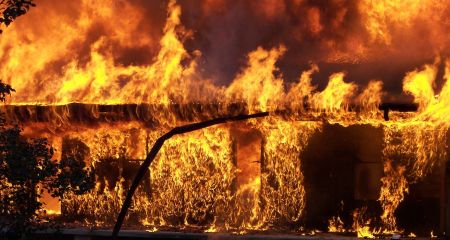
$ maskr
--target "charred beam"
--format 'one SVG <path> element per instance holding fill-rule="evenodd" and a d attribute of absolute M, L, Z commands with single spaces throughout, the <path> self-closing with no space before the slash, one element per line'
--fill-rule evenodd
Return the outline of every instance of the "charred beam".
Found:
<path fill-rule="evenodd" d="M 174 119 L 180 122 L 187 122 L 204 121 L 213 118 L 218 118 L 233 115 L 241 115 L 250 113 L 245 103 L 234 103 L 226 105 L 219 103 L 194 103 L 165 105 L 155 104 L 125 104 L 107 105 L 72 103 L 65 105 L 7 105 L 3 106 L 6 117 L 8 121 L 22 124 L 33 123 L 61 123 L 84 124 L 88 123 L 92 125 L 103 123 L 126 122 L 135 121 L 144 123 L 147 127 L 152 128 L 157 126 L 163 124 L 165 119 Z M 314 111 L 305 106 L 300 110 L 281 107 L 273 112 L 274 115 L 290 118 L 295 115 L 294 120 L 314 120 L 309 114 Z M 416 104 L 406 103 L 384 103 L 379 106 L 379 110 L 384 112 L 385 119 L 388 120 L 390 111 L 403 112 L 415 112 L 418 108 Z M 348 112 L 359 112 L 363 110 L 358 106 L 354 105 L 348 108 Z"/>
<path fill-rule="evenodd" d="M 379 106 L 379 110 L 383 111 L 383 116 L 386 121 L 389 121 L 389 113 L 390 111 L 405 112 L 415 112 L 418 110 L 418 106 L 417 104 L 405 103 L 383 103 Z"/>

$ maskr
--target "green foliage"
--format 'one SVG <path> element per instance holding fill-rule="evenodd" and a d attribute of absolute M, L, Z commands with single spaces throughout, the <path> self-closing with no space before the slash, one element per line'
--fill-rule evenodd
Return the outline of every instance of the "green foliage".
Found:
<path fill-rule="evenodd" d="M 42 203 L 38 201 L 42 194 L 43 189 L 38 186 L 42 184 L 47 186 L 50 182 L 52 177 L 56 174 L 58 170 L 55 163 L 51 159 L 54 150 L 50 147 L 45 139 L 36 139 L 28 140 L 23 138 L 20 134 L 20 129 L 16 126 L 8 128 L 3 125 L 0 134 L 0 189 L 1 194 L 0 199 L 0 225 L 3 229 L 7 229 L 19 233 L 30 233 L 39 223 L 38 212 L 42 207 Z"/>
<path fill-rule="evenodd" d="M 43 211 L 43 204 L 40 200 L 45 190 L 55 197 L 62 197 L 67 191 L 76 194 L 83 194 L 94 186 L 94 173 L 85 167 L 84 155 L 77 153 L 65 154 L 59 162 L 53 159 L 54 151 L 45 138 L 28 139 L 21 135 L 21 129 L 17 126 L 6 122 L 4 114 L 0 112 L 0 237 L 5 236 L 9 239 L 23 239 L 29 237 L 34 231 L 43 227 L 40 215 Z M 18 17 L 28 12 L 29 8 L 35 6 L 32 0 L 0 0 L 0 25 L 8 26 Z M 11 86 L 0 81 L 0 101 L 5 102 L 7 98 L 14 90 Z"/>
<path fill-rule="evenodd" d="M 74 193 L 78 195 L 84 194 L 95 186 L 95 176 L 93 171 L 88 172 L 84 169 L 86 169 L 85 159 L 89 154 L 89 148 L 85 144 L 80 141 L 76 139 L 66 139 L 63 144 L 62 149 L 65 150 L 58 165 L 59 170 L 55 179 L 51 182 L 50 187 L 52 196 L 57 197 L 63 198 L 64 193 L 69 189 Z M 70 152 L 68 152 L 66 147 L 67 143 L 72 143 L 75 142 L 77 147 L 72 147 Z"/>
<path fill-rule="evenodd" d="M 18 17 L 27 13 L 30 8 L 30 7 L 34 7 L 36 6 L 33 2 L 32 0 L 0 0 L 0 9 L 1 13 L 0 18 L 0 24 L 4 24 L 8 26 Z M 0 32 L 1 34 L 1 29 Z"/>
<path fill-rule="evenodd" d="M 53 159 L 54 151 L 46 139 L 40 138 L 32 139 L 28 139 L 21 135 L 21 129 L 17 126 L 11 126 L 6 123 L 3 115 L 0 115 L 0 235 L 6 233 L 11 237 L 22 237 L 28 235 L 42 226 L 42 219 L 40 219 L 40 213 L 42 213 L 43 205 L 39 200 L 45 191 L 49 192 L 52 196 L 61 197 L 68 192 L 72 192 L 75 194 L 82 194 L 94 187 L 94 176 L 93 172 L 86 168 L 85 161 L 88 149 L 81 149 L 63 155 L 60 161 Z M 0 82 L 0 96 L 7 96 L 13 88 Z"/>
<path fill-rule="evenodd" d="M 0 81 L 0 101 L 3 102 L 5 101 L 7 96 L 11 95 L 11 92 L 15 91 L 11 86 Z"/>

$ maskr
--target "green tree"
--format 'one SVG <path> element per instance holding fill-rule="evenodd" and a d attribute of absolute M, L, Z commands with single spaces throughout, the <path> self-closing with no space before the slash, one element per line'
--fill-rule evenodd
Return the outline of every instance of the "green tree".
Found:
<path fill-rule="evenodd" d="M 42 138 L 29 139 L 22 136 L 20 127 L 16 124 L 6 122 L 4 113 L 0 111 L 0 236 L 5 235 L 10 239 L 19 238 L 27 238 L 34 231 L 42 227 L 41 213 L 43 212 L 43 204 L 40 200 L 45 190 L 53 196 L 62 198 L 65 193 L 70 192 L 77 194 L 82 194 L 94 187 L 94 174 L 85 164 L 84 155 L 77 152 L 73 152 L 63 155 L 60 161 L 53 159 L 54 151 L 46 139 Z M 0 0 L 0 28 L 3 24 L 7 27 L 18 17 L 28 12 L 29 8 L 35 6 L 32 0 Z M 11 86 L 0 81 L 0 102 L 4 103 L 14 90 Z"/>
<path fill-rule="evenodd" d="M 29 139 L 21 135 L 21 130 L 19 126 L 10 124 L 5 121 L 4 113 L 1 113 L 0 118 L 0 233 L 5 234 L 10 238 L 17 238 L 29 236 L 32 232 L 42 227 L 42 220 L 40 217 L 43 211 L 43 203 L 39 201 L 45 191 L 47 191 L 55 197 L 63 197 L 64 193 L 71 192 L 78 194 L 83 194 L 94 187 L 94 175 L 92 171 L 86 167 L 83 155 L 77 152 L 73 152 L 68 154 L 64 154 L 60 161 L 53 159 L 54 151 L 46 139 L 42 138 Z M 8 85 L 0 82 L 0 100 L 4 102 L 7 96 L 14 90 Z"/>
<path fill-rule="evenodd" d="M 23 15 L 29 11 L 30 7 L 36 7 L 35 3 L 31 0 L 0 0 L 0 13 L 1 11 L 0 20 L 0 24 L 4 24 L 6 27 L 10 25 L 16 18 L 22 15 Z M 1 28 L 0 30 L 0 34 L 2 32 Z"/>

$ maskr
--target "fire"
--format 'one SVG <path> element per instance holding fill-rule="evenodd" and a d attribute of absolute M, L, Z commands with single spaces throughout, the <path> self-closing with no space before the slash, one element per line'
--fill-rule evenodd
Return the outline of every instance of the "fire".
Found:
<path fill-rule="evenodd" d="M 249 66 L 235 78 L 231 85 L 227 88 L 226 93 L 228 99 L 235 101 L 245 101 L 247 105 L 263 111 L 270 110 L 274 110 L 282 101 L 284 94 L 283 80 L 274 76 L 274 73 L 277 69 L 275 65 L 276 62 L 287 49 L 283 46 L 267 51 L 260 47 L 248 55 Z"/>
<path fill-rule="evenodd" d="M 353 229 L 356 233 L 358 238 L 375 238 L 374 234 L 378 232 L 374 232 L 370 227 L 371 220 L 369 219 L 365 219 L 364 215 L 367 210 L 364 206 L 363 208 L 357 209 L 353 212 Z"/>
<path fill-rule="evenodd" d="M 383 94 L 382 90 L 383 84 L 381 81 L 377 80 L 373 80 L 369 82 L 367 86 L 361 94 L 356 99 L 362 109 L 362 114 L 367 115 L 363 117 L 367 118 L 370 122 L 371 119 L 376 119 L 380 117 L 378 114 L 379 114 L 378 108 L 382 102 L 382 98 Z"/>
<path fill-rule="evenodd" d="M 424 120 L 428 120 L 434 123 L 444 125 L 448 122 L 448 113 L 450 112 L 449 105 L 450 97 L 449 99 L 450 89 L 449 83 L 450 77 L 450 60 L 447 60 L 446 63 L 444 79 L 445 79 L 445 83 L 440 93 L 436 96 L 433 96 L 432 100 L 427 104 L 425 108 L 420 115 L 420 118 Z M 433 94 L 434 95 L 434 91 Z"/>
<path fill-rule="evenodd" d="M 350 97 L 354 94 L 357 86 L 352 83 L 346 83 L 343 81 L 344 73 L 336 73 L 331 75 L 327 86 L 323 91 L 314 95 L 312 99 L 313 105 L 315 108 L 323 111 L 332 113 L 341 110 L 345 111 L 348 107 Z"/>
<path fill-rule="evenodd" d="M 387 0 L 377 1 L 366 0 L 361 3 L 360 7 L 365 19 L 364 24 L 370 35 L 372 41 L 390 45 L 393 43 L 395 35 L 399 32 L 407 32 L 407 35 L 416 21 L 421 21 L 433 27 L 434 27 L 433 32 L 438 36 L 443 36 L 437 32 L 444 30 L 439 27 L 440 23 L 436 20 L 443 14 L 445 14 L 445 5 L 440 1 L 430 1 L 424 2 L 416 0 L 401 0 L 391 1 Z"/>
<path fill-rule="evenodd" d="M 280 44 L 273 47 L 259 46 L 247 53 L 246 62 L 228 86 L 222 86 L 203 76 L 199 63 L 203 54 L 198 50 L 189 51 L 184 47 L 193 34 L 181 22 L 182 7 L 173 0 L 168 3 L 167 14 L 161 38 L 155 39 L 139 34 L 139 20 L 145 16 L 131 4 L 123 2 L 121 7 L 109 7 L 115 0 L 92 4 L 83 0 L 83 12 L 71 26 L 61 26 L 58 18 L 45 19 L 55 29 L 49 34 L 41 34 L 43 29 L 37 28 L 37 32 L 23 33 L 13 28 L 5 30 L 0 46 L 0 53 L 5 59 L 0 76 L 18 91 L 11 98 L 10 105 L 26 105 L 21 112 L 12 106 L 4 106 L 8 122 L 30 121 L 23 129 L 26 136 L 45 136 L 51 140 L 59 154 L 76 147 L 87 149 L 86 161 L 100 171 L 97 176 L 95 189 L 83 196 L 68 195 L 61 199 L 61 213 L 78 217 L 81 224 L 89 226 L 111 226 L 122 204 L 131 179 L 153 143 L 161 134 L 175 126 L 235 112 L 246 113 L 269 111 L 270 117 L 237 124 L 226 124 L 175 137 L 167 141 L 150 167 L 150 173 L 135 195 L 127 220 L 130 226 L 139 226 L 154 231 L 175 228 L 209 232 L 226 231 L 241 233 L 258 230 L 301 229 L 304 221 L 307 202 L 302 156 L 310 141 L 326 124 L 365 125 L 383 130 L 382 164 L 383 174 L 378 201 L 382 210 L 380 227 L 373 228 L 374 220 L 364 218 L 365 207 L 353 209 L 353 224 L 346 223 L 342 217 L 332 217 L 328 223 L 328 232 L 356 232 L 358 236 L 372 238 L 379 233 L 395 233 L 403 231 L 397 226 L 396 211 L 409 191 L 409 185 L 421 180 L 446 159 L 446 138 L 450 113 L 450 61 L 440 59 L 404 74 L 403 92 L 412 96 L 419 107 L 417 113 L 393 113 L 392 121 L 385 121 L 379 109 L 385 95 L 382 79 L 371 79 L 364 89 L 349 81 L 348 72 L 334 71 L 328 76 L 328 83 L 321 91 L 314 81 L 320 67 L 312 62 L 300 75 L 297 82 L 288 84 L 278 65 L 289 52 L 287 45 Z M 372 41 L 390 45 L 394 39 L 387 18 L 394 22 L 396 28 L 412 19 L 418 18 L 423 8 L 432 8 L 431 4 L 407 3 L 403 1 L 363 1 L 359 7 L 366 10 L 363 16 Z M 121 46 L 150 46 L 156 56 L 147 64 L 122 63 L 116 56 L 110 41 Z M 93 15 L 114 33 L 112 38 L 100 36 L 89 42 L 87 57 L 82 61 L 75 56 L 79 36 L 92 35 Z M 324 31 L 318 9 L 308 11 L 315 36 Z M 435 93 L 439 64 L 446 61 L 444 76 L 445 83 L 439 94 Z M 121 15 L 122 6 L 129 12 L 136 13 L 136 17 L 110 24 L 108 20 Z M 103 111 L 103 105 L 122 106 L 125 110 Z M 253 140 L 245 143 L 241 138 L 246 134 L 258 135 Z M 48 109 L 40 121 L 38 111 L 43 105 Z M 394 15 L 400 8 L 408 8 L 407 14 Z M 83 103 L 79 113 L 70 103 Z M 46 71 L 51 64 L 61 65 L 57 70 Z M 24 46 L 18 49 L 9 44 L 14 41 Z M 273 12 L 268 10 L 263 14 L 272 19 Z M 50 47 L 47 42 L 59 42 Z M 129 29 L 136 37 L 122 29 Z M 25 39 L 35 43 L 26 45 Z M 89 119 L 86 125 L 82 117 Z"/>
<path fill-rule="evenodd" d="M 433 86 L 437 71 L 435 65 L 425 65 L 422 71 L 415 70 L 405 75 L 403 87 L 405 91 L 413 94 L 415 100 L 419 105 L 419 113 L 414 117 L 403 122 L 397 122 L 385 125 L 385 141 L 386 143 L 384 151 L 385 158 L 384 165 L 384 170 L 385 176 L 382 180 L 383 184 L 381 192 L 380 199 L 384 212 L 381 218 L 386 225 L 388 233 L 398 231 L 394 214 L 396 209 L 403 200 L 408 191 L 408 186 L 410 182 L 415 182 L 421 179 L 429 173 L 434 166 L 443 162 L 446 157 L 446 133 L 449 127 L 441 119 L 435 118 L 433 119 L 429 118 L 430 114 L 439 114 L 447 111 L 447 107 L 442 105 L 446 100 L 447 83 L 446 81 L 440 95 L 435 97 Z M 398 155 L 403 155 L 402 159 L 398 159 Z M 445 74 L 448 75 L 448 67 Z"/>
<path fill-rule="evenodd" d="M 369 31 L 373 40 L 381 41 L 388 44 L 392 42 L 392 37 L 389 28 L 393 26 L 387 22 L 390 21 L 397 25 L 404 24 L 411 24 L 411 20 L 415 17 L 419 16 L 420 13 L 426 5 L 427 7 L 432 5 L 425 4 L 421 4 L 420 1 L 376 1 L 378 2 L 370 1 L 364 1 L 362 7 L 367 15 L 366 27 Z M 408 10 L 404 11 L 405 7 Z"/>
<path fill-rule="evenodd" d="M 339 216 L 335 217 L 332 217 L 328 222 L 328 232 L 338 232 L 338 233 L 342 232 L 346 232 L 346 229 L 344 227 L 344 223 L 340 218 Z"/>
<path fill-rule="evenodd" d="M 298 83 L 293 83 L 290 88 L 286 96 L 289 105 L 288 106 L 292 109 L 299 110 L 303 113 L 305 109 L 305 105 L 309 102 L 312 94 L 316 87 L 312 85 L 312 74 L 319 71 L 318 65 L 312 64 L 309 70 L 305 71 L 306 72 L 301 73 Z"/>
<path fill-rule="evenodd" d="M 434 89 L 433 91 L 434 81 L 437 73 L 437 69 L 435 65 L 425 65 L 423 71 L 415 71 L 411 72 L 406 75 L 403 83 L 403 87 L 404 91 L 413 95 L 414 97 L 414 101 L 419 104 L 420 108 L 425 108 L 434 101 Z"/>
<path fill-rule="evenodd" d="M 181 103 L 194 100 L 208 100 L 208 96 L 201 93 L 206 90 L 214 90 L 205 80 L 202 85 L 194 84 L 195 78 L 196 61 L 188 54 L 178 36 L 185 38 L 189 37 L 189 32 L 184 30 L 180 23 L 181 8 L 172 0 L 168 7 L 169 11 L 163 35 L 159 43 L 160 49 L 152 64 L 145 66 L 130 65 L 126 66 L 121 65 L 115 61 L 113 52 L 104 50 L 110 43 L 104 38 L 100 38 L 91 44 L 89 58 L 85 64 L 73 60 L 67 63 L 60 74 L 48 77 L 59 79 L 57 82 L 45 79 L 46 83 L 55 84 L 48 88 L 42 88 L 38 91 L 34 92 L 27 91 L 26 86 L 35 86 L 43 83 L 30 82 L 34 74 L 44 68 L 47 64 L 61 56 L 53 56 L 58 53 L 64 53 L 64 48 L 77 39 L 58 40 L 62 49 L 45 48 L 40 50 L 49 50 L 48 58 L 41 52 L 35 58 L 40 60 L 27 71 L 22 71 L 23 75 L 15 76 L 14 81 L 18 94 L 11 99 L 16 104 L 34 103 L 47 104 L 66 104 L 72 102 L 115 104 L 120 103 L 155 103 L 167 105 L 174 102 Z M 3 78 L 11 82 L 11 77 L 6 73 L 17 71 L 19 59 L 27 52 L 36 52 L 36 49 L 20 48 L 19 53 L 9 53 L 10 58 L 4 69 Z M 114 11 L 119 9 L 110 9 L 105 5 L 99 3 L 98 6 L 92 6 L 92 12 L 85 13 L 96 15 L 106 19 L 112 18 Z M 81 16 L 74 32 L 82 32 L 88 30 L 90 16 Z M 117 32 L 118 42 L 126 44 L 133 42 L 122 38 L 126 38 L 127 33 Z M 131 29 L 139 23 L 129 22 Z M 183 66 L 182 61 L 188 61 L 189 65 Z M 76 36 L 71 32 L 65 32 L 69 36 Z M 146 43 L 151 40 L 143 41 L 140 45 Z M 14 36 L 14 32 L 7 35 Z M 41 42 L 37 42 L 38 47 Z"/>
<path fill-rule="evenodd" d="M 382 188 L 379 201 L 381 202 L 384 211 L 381 218 L 387 227 L 386 232 L 394 232 L 398 231 L 397 228 L 396 219 L 394 215 L 394 212 L 397 208 L 404 198 L 404 194 L 408 193 L 407 181 L 404 176 L 405 168 L 401 166 L 397 168 L 393 167 L 391 162 L 388 159 L 384 164 L 384 169 L 385 177 L 382 178 Z"/>
<path fill-rule="evenodd" d="M 302 171 L 301 159 L 299 157 L 303 149 L 306 147 L 308 139 L 317 131 L 321 130 L 321 124 L 316 122 L 303 122 L 295 123 L 283 121 L 279 119 L 268 119 L 267 122 L 262 123 L 261 130 L 264 136 L 264 145 L 263 157 L 264 163 L 262 171 L 263 186 L 262 191 L 265 220 L 273 225 L 280 224 L 295 224 L 302 220 L 306 200 L 305 200 L 304 177 Z"/>

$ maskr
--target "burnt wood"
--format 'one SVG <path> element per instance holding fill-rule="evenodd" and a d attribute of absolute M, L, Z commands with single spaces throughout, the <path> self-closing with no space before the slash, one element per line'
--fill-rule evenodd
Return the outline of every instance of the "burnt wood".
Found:
<path fill-rule="evenodd" d="M 144 123 L 144 125 L 150 128 L 163 124 L 166 119 L 174 119 L 180 122 L 189 122 L 204 121 L 213 118 L 218 118 L 233 115 L 240 115 L 249 114 L 249 109 L 245 103 L 232 103 L 227 105 L 220 103 L 194 103 L 165 105 L 155 104 L 121 104 L 109 105 L 95 104 L 71 103 L 64 105 L 6 105 L 2 106 L 4 110 L 6 119 L 11 122 L 22 124 L 46 122 L 53 123 L 90 124 L 124 122 L 136 121 Z M 306 105 L 300 110 L 295 110 L 282 106 L 278 109 L 272 111 L 272 114 L 296 120 L 313 120 L 309 114 L 313 111 Z M 411 103 L 383 103 L 379 105 L 379 110 L 384 112 L 384 118 L 389 121 L 389 111 L 404 112 L 414 112 L 418 110 L 418 105 Z M 360 112 L 361 108 L 356 105 L 348 106 L 348 111 L 353 112 Z"/>

